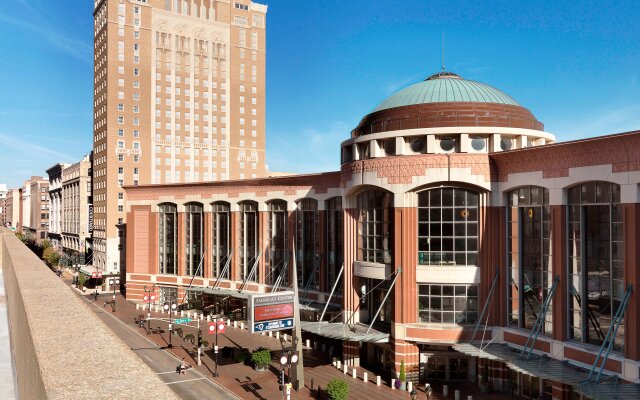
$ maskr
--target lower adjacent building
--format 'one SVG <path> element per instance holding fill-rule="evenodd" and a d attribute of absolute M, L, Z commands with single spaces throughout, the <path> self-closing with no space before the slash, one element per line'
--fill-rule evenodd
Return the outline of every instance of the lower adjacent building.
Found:
<path fill-rule="evenodd" d="M 20 189 L 14 188 L 8 190 L 6 194 L 5 203 L 5 224 L 15 230 L 21 225 L 20 220 L 21 215 L 20 208 L 21 201 L 20 200 Z"/>
<path fill-rule="evenodd" d="M 7 194 L 7 186 L 4 184 L 0 184 L 0 226 L 5 226 L 7 222 L 6 198 Z"/>
<path fill-rule="evenodd" d="M 22 188 L 22 230 L 28 239 L 35 241 L 39 243 L 46 239 L 49 227 L 49 197 L 48 190 L 49 180 L 41 177 L 33 176 L 30 179 L 26 180 Z"/>
<path fill-rule="evenodd" d="M 66 255 L 65 259 L 75 265 L 82 265 L 91 264 L 92 258 L 91 232 L 92 232 L 92 152 L 84 157 L 78 162 L 68 166 L 62 171 L 61 188 L 61 239 L 62 249 Z"/>
<path fill-rule="evenodd" d="M 638 399 L 640 378 L 640 297 L 636 291 L 640 284 L 640 130 L 558 144 L 531 112 L 504 93 L 490 86 L 444 72 L 392 94 L 366 115 L 341 146 L 341 170 L 316 174 L 205 183 L 126 186 L 126 262 L 123 268 L 128 299 L 142 302 L 145 286 L 154 288 L 160 303 L 177 299 L 193 306 L 246 318 L 246 295 L 290 288 L 295 267 L 301 300 L 303 336 L 321 341 L 347 365 L 361 365 L 394 379 L 404 363 L 408 379 L 415 383 L 469 381 L 527 398 L 610 398 L 615 395 Z M 601 365 L 603 374 L 621 381 L 596 384 L 588 370 Z M 607 361 L 594 362 L 601 350 Z"/>
<path fill-rule="evenodd" d="M 65 168 L 68 167 L 68 164 L 57 163 L 46 170 L 48 176 L 49 182 L 48 190 L 50 207 L 49 212 L 49 227 L 47 236 L 52 246 L 58 250 L 61 250 L 61 229 L 62 207 L 62 175 Z"/>

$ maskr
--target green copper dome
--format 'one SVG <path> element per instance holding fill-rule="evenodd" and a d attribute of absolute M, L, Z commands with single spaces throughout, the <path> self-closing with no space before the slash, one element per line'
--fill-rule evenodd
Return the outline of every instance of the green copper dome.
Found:
<path fill-rule="evenodd" d="M 447 72 L 442 72 L 430 76 L 425 80 L 400 90 L 394 93 L 381 102 L 372 112 L 374 112 L 404 106 L 429 103 L 456 102 L 467 102 L 494 103 L 521 106 L 515 100 L 503 92 L 485 84 L 478 82 L 466 80 L 455 74 Z"/>

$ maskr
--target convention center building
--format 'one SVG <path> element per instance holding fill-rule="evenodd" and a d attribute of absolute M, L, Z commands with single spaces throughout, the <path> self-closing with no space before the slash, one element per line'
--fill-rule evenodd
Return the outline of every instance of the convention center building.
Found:
<path fill-rule="evenodd" d="M 303 337 L 319 341 L 345 364 L 362 366 L 394 379 L 403 363 L 412 382 L 464 381 L 529 398 L 572 399 L 624 395 L 639 399 L 640 367 L 640 204 L 640 130 L 558 143 L 533 113 L 499 89 L 443 71 L 388 96 L 360 121 L 340 145 L 341 163 L 339 170 L 320 173 L 210 182 L 126 186 L 126 224 L 122 225 L 123 269 L 127 299 L 142 302 L 146 289 L 154 288 L 161 304 L 180 298 L 195 308 L 245 319 L 247 295 L 293 288 L 294 268 L 300 299 Z"/>

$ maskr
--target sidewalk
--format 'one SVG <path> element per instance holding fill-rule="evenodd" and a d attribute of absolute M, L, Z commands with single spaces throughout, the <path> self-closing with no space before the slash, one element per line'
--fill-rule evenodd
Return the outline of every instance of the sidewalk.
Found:
<path fill-rule="evenodd" d="M 226 333 L 218 336 L 219 355 L 218 378 L 213 377 L 215 366 L 213 350 L 207 350 L 201 354 L 202 365 L 197 366 L 197 353 L 196 346 L 174 334 L 171 339 L 173 347 L 168 350 L 179 359 L 184 357 L 186 362 L 242 399 L 274 400 L 283 398 L 277 382 L 280 369 L 278 358 L 282 350 L 281 341 L 267 335 L 251 334 L 246 330 L 240 329 L 238 321 L 238 328 L 228 327 Z M 375 385 L 376 374 L 357 366 L 357 378 L 352 378 L 352 370 L 350 366 L 346 375 L 326 361 L 327 355 L 312 349 L 304 349 L 303 354 L 305 369 L 305 387 L 297 392 L 293 391 L 292 399 L 318 399 L 317 387 L 325 388 L 329 381 L 336 378 L 344 379 L 350 386 L 349 399 L 359 400 L 388 399 L 410 399 L 409 393 L 391 389 L 388 382 L 383 382 L 381 387 Z M 237 353 L 240 349 L 249 352 L 259 347 L 267 347 L 273 351 L 272 356 L 274 361 L 268 371 L 258 372 L 251 367 L 230 357 L 222 357 L 222 349 L 227 346 L 234 348 Z M 138 328 L 139 333 L 147 337 L 161 346 L 167 347 L 169 340 L 168 323 L 159 319 L 168 319 L 168 314 L 152 311 L 151 330 L 147 332 L 148 323 L 144 323 L 144 328 Z M 118 292 L 116 302 L 116 316 L 125 323 L 135 325 L 139 315 L 147 316 L 147 310 L 137 309 L 134 303 L 128 302 Z M 496 393 L 479 395 L 474 384 L 456 383 L 449 383 L 449 398 L 453 399 L 454 389 L 461 390 L 461 399 L 466 399 L 469 394 L 475 399 L 509 399 L 509 395 Z M 199 323 L 203 333 L 203 339 L 208 341 L 210 349 L 214 346 L 215 335 L 209 335 L 207 331 L 208 324 L 206 318 Z M 111 306 L 103 303 L 112 299 L 112 292 L 99 295 L 97 304 L 111 312 Z M 432 384 L 434 391 L 431 399 L 442 399 L 442 385 Z M 185 335 L 190 334 L 197 338 L 197 328 L 182 326 Z M 426 399 L 423 386 L 414 388 L 418 393 L 418 399 Z M 363 381 L 363 372 L 368 372 L 368 382 Z M 93 296 L 88 292 L 83 294 L 93 301 Z M 321 398 L 326 399 L 324 393 Z"/>

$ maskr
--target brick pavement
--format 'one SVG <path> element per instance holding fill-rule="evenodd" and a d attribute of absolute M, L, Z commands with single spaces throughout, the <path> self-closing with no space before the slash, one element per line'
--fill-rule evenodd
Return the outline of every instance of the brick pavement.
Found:
<path fill-rule="evenodd" d="M 194 345 L 174 334 L 171 340 L 173 347 L 168 349 L 178 360 L 185 357 L 187 363 L 193 366 L 206 376 L 222 385 L 242 399 L 275 400 L 283 398 L 276 381 L 280 366 L 278 358 L 283 348 L 277 338 L 266 335 L 253 334 L 239 328 L 228 327 L 225 334 L 219 335 L 218 344 L 221 351 L 226 346 L 236 349 L 244 349 L 248 352 L 259 347 L 266 347 L 272 349 L 274 361 L 267 372 L 257 372 L 250 366 L 219 354 L 218 378 L 212 377 L 215 366 L 213 351 L 209 350 L 201 354 L 202 365 L 196 366 L 197 351 Z M 309 400 L 318 398 L 317 387 L 325 388 L 330 379 L 340 378 L 346 381 L 350 388 L 349 399 L 359 400 L 388 399 L 410 399 L 409 393 L 390 389 L 388 381 L 379 387 L 375 385 L 375 374 L 368 370 L 368 382 L 363 382 L 363 374 L 366 370 L 358 366 L 356 379 L 352 378 L 352 370 L 350 366 L 346 375 L 326 361 L 327 355 L 311 349 L 304 349 L 303 354 L 305 366 L 305 387 L 292 395 L 293 399 Z M 139 332 L 161 346 L 167 346 L 169 341 L 168 324 L 159 318 L 168 319 L 168 314 L 152 311 L 151 329 L 148 333 L 146 322 L 144 328 L 138 328 Z M 134 303 L 128 302 L 118 294 L 115 315 L 125 323 L 135 324 L 140 314 L 146 316 L 147 310 L 137 309 Z M 453 399 L 453 391 L 457 389 L 461 390 L 461 399 L 467 400 L 467 395 L 473 395 L 474 399 L 498 400 L 511 398 L 504 394 L 479 394 L 474 384 L 454 383 L 449 386 L 449 398 Z M 207 335 L 207 323 L 206 318 L 201 324 L 204 339 L 209 342 L 209 347 L 213 347 L 214 335 Z M 434 391 L 432 399 L 441 400 L 442 386 L 437 384 L 432 384 Z M 96 302 L 103 307 L 105 300 L 111 300 L 111 294 L 101 294 Z M 197 337 L 197 327 L 183 327 L 184 335 L 191 334 Z M 426 399 L 423 388 L 418 386 L 419 399 Z M 84 295 L 93 299 L 88 290 Z M 106 305 L 106 310 L 111 310 L 111 305 Z"/>

